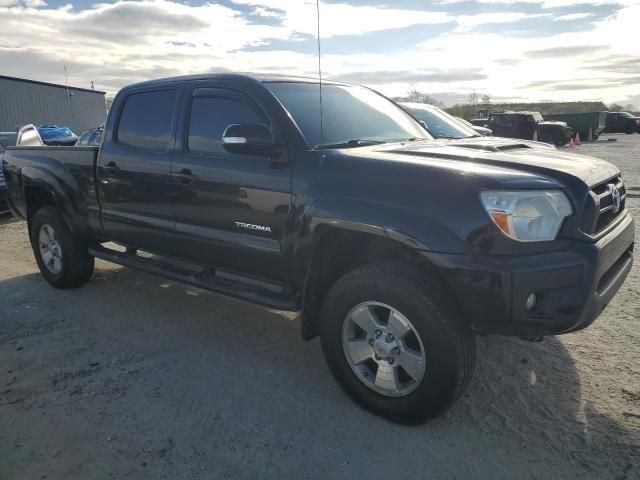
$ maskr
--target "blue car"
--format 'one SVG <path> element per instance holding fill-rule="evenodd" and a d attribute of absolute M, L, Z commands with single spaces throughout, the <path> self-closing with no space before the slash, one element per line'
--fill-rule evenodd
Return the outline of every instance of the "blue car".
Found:
<path fill-rule="evenodd" d="M 77 142 L 78 138 L 68 127 L 62 127 L 55 125 L 51 126 L 39 125 L 36 128 L 44 144 L 50 146 L 73 146 Z"/>

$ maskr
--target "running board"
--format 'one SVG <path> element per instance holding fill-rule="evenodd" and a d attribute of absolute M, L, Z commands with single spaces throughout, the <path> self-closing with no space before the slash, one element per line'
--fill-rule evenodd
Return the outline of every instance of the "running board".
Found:
<path fill-rule="evenodd" d="M 258 285 L 218 275 L 213 269 L 208 270 L 193 264 L 194 271 L 186 268 L 154 258 L 143 257 L 133 253 L 126 253 L 106 248 L 100 245 L 89 247 L 89 254 L 96 258 L 156 275 L 175 281 L 234 298 L 244 300 L 278 310 L 291 311 L 299 311 L 299 296 L 283 291 L 277 291 Z"/>

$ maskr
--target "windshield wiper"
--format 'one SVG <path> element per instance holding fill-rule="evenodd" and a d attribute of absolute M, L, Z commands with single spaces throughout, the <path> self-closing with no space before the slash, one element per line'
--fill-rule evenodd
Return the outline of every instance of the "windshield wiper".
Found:
<path fill-rule="evenodd" d="M 314 148 L 319 149 L 327 149 L 348 148 L 352 148 L 356 147 L 373 145 L 387 143 L 387 142 L 379 140 L 356 139 L 352 139 L 347 141 L 338 143 L 318 145 Z"/>

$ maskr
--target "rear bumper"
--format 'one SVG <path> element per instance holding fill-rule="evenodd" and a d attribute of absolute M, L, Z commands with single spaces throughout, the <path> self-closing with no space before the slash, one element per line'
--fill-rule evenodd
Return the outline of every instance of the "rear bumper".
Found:
<path fill-rule="evenodd" d="M 440 257 L 438 261 L 449 283 L 458 297 L 464 313 L 478 333 L 494 333 L 518 336 L 536 336 L 567 333 L 585 328 L 596 319 L 619 290 L 631 268 L 634 243 L 634 222 L 628 212 L 617 226 L 607 235 L 595 243 L 574 242 L 566 251 L 520 257 L 474 256 L 449 255 Z M 537 300 L 535 308 L 526 309 L 526 300 L 531 293 L 535 293 Z"/>

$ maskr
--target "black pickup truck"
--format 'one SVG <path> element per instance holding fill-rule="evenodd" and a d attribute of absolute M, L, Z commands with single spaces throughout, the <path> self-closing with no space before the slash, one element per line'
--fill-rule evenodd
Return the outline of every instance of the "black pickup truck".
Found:
<path fill-rule="evenodd" d="M 619 169 L 605 161 L 549 149 L 538 149 L 511 139 L 469 138 L 443 143 L 434 142 L 418 122 L 390 100 L 364 87 L 328 82 L 320 87 L 316 80 L 219 74 L 173 78 L 137 84 L 122 89 L 113 102 L 100 147 L 42 147 L 8 148 L 4 161 L 9 206 L 15 215 L 27 220 L 35 257 L 44 279 L 57 288 L 78 287 L 91 278 L 95 257 L 157 274 L 168 278 L 277 309 L 299 311 L 303 339 L 319 337 L 330 370 L 348 394 L 367 409 L 398 422 L 419 423 L 439 415 L 459 397 L 469 383 L 475 363 L 475 334 L 495 333 L 531 338 L 576 331 L 590 325 L 617 292 L 633 264 L 634 224 L 625 206 L 625 191 Z"/>

